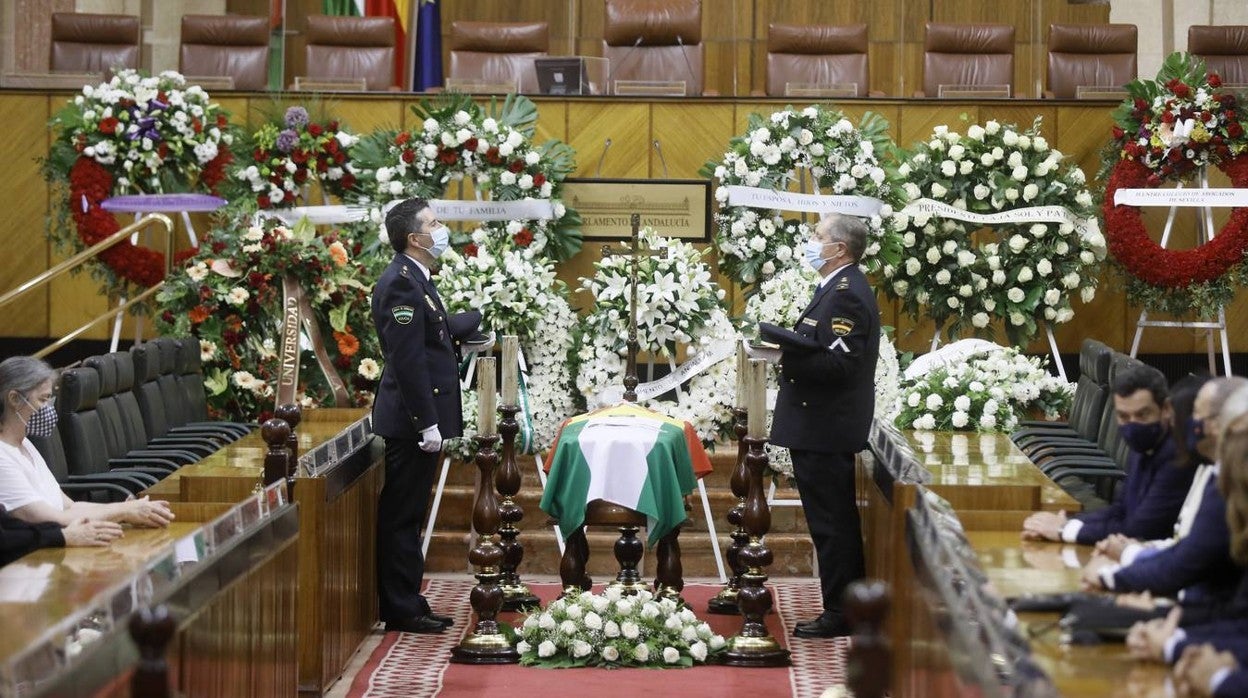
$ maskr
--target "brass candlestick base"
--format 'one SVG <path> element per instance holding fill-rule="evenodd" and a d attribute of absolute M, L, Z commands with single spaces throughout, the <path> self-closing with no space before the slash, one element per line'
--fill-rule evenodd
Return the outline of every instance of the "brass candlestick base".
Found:
<path fill-rule="evenodd" d="M 739 599 L 740 582 L 745 569 L 740 562 L 740 552 L 749 543 L 749 535 L 744 528 L 743 521 L 746 496 L 748 492 L 748 469 L 746 463 L 747 445 L 744 439 L 747 431 L 748 410 L 739 407 L 734 409 L 734 429 L 738 442 L 738 458 L 730 481 L 731 491 L 738 501 L 727 514 L 727 521 L 735 527 L 730 536 L 733 542 L 726 552 L 725 557 L 732 574 L 722 590 L 708 602 L 708 612 L 713 614 L 736 615 L 740 614 Z"/>
<path fill-rule="evenodd" d="M 738 557 L 745 570 L 741 577 L 738 600 L 743 618 L 742 628 L 739 634 L 729 639 L 727 650 L 723 656 L 723 663 L 729 666 L 748 667 L 765 667 L 786 666 L 790 664 L 790 655 L 767 630 L 764 620 L 773 605 L 772 593 L 765 585 L 767 578 L 766 569 L 773 561 L 772 552 L 765 545 L 764 538 L 770 527 L 771 513 L 763 492 L 763 472 L 768 460 L 763 448 L 767 439 L 747 438 L 748 491 L 743 518 L 745 527 L 749 534 L 749 542 L 739 553 Z"/>
<path fill-rule="evenodd" d="M 496 618 L 502 604 L 503 593 L 499 583 L 501 577 L 500 568 L 504 552 L 494 539 L 499 527 L 499 510 L 492 479 L 499 458 L 493 449 L 500 438 L 496 435 L 476 436 L 476 460 L 479 476 L 473 514 L 473 527 L 478 536 L 478 541 L 467 557 L 478 571 L 475 576 L 478 582 L 471 592 L 470 601 L 477 620 L 472 632 L 451 651 L 451 662 L 470 664 L 506 664 L 519 662 L 519 654 L 499 629 Z"/>
<path fill-rule="evenodd" d="M 503 552 L 500 582 L 503 594 L 502 610 L 513 611 L 540 605 L 540 600 L 521 579 L 518 570 L 524 556 L 523 546 L 517 539 L 520 533 L 516 526 L 524 517 L 523 508 L 513 500 L 521 488 L 522 478 L 515 458 L 515 439 L 519 431 L 519 425 L 515 417 L 520 410 L 518 405 L 504 405 L 499 408 L 502 416 L 498 429 L 502 439 L 502 462 L 495 479 L 495 485 L 502 500 L 499 506 L 499 513 L 502 524 L 499 530 L 500 546 Z"/>

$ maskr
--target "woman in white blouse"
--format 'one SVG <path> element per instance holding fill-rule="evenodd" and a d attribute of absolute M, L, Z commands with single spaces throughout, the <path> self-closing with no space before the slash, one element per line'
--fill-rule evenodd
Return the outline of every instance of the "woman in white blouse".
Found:
<path fill-rule="evenodd" d="M 0 504 L 16 517 L 29 522 L 55 522 L 64 527 L 84 520 L 153 527 L 167 526 L 174 517 L 166 501 L 151 501 L 147 497 L 114 503 L 75 502 L 63 493 L 46 463 L 27 435 L 49 436 L 56 425 L 56 414 L 53 402 L 56 373 L 46 362 L 33 357 L 19 356 L 0 361 Z M 107 537 L 109 530 L 102 530 L 99 535 Z"/>

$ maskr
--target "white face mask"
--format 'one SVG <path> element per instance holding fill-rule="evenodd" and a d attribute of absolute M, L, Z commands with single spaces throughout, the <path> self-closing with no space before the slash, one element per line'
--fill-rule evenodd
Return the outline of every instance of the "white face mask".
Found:
<path fill-rule="evenodd" d="M 813 270 L 818 271 L 823 267 L 827 260 L 821 257 L 822 250 L 825 244 L 815 239 L 806 240 L 803 251 L 805 261 Z"/>
<path fill-rule="evenodd" d="M 428 251 L 431 256 L 436 259 L 440 257 L 446 250 L 449 246 L 450 240 L 450 232 L 448 227 L 444 225 L 439 225 L 430 232 L 432 239 L 432 246 L 428 248 L 418 245 L 417 246 Z"/>

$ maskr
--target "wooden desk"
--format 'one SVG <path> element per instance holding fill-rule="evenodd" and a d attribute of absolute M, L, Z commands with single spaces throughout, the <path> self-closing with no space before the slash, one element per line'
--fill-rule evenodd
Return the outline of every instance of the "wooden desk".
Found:
<path fill-rule="evenodd" d="M 376 591 L 375 548 L 376 507 L 383 480 L 383 441 L 375 438 L 371 444 L 317 475 L 301 473 L 295 479 L 294 500 L 299 506 L 300 539 L 298 560 L 299 693 L 319 696 L 342 674 L 356 649 L 371 632 L 378 619 Z M 263 477 L 263 458 L 268 449 L 257 430 L 196 464 L 186 465 L 146 491 L 154 498 L 171 499 L 176 507 L 213 507 L 222 502 L 237 502 L 249 496 Z M 367 409 L 322 408 L 305 411 L 296 431 L 301 455 L 339 437 L 345 429 L 369 413 Z"/>
<path fill-rule="evenodd" d="M 1167 672 L 1164 666 L 1132 660 L 1122 644 L 1079 646 L 1062 644 L 1057 629 L 1039 633 L 1031 639 L 1032 653 L 1038 664 L 1047 672 L 1064 696 L 1102 696 L 1116 698 L 1163 695 Z M 967 536 L 996 593 L 1007 598 L 1026 593 L 1048 593 L 1078 590 L 1080 570 L 1066 567 L 1062 562 L 1062 548 L 1074 548 L 1081 564 L 1091 556 L 1091 547 L 1021 541 L 1017 531 L 970 531 Z M 1055 623 L 1060 613 L 1026 613 L 1019 617 L 1030 630 Z"/>
<path fill-rule="evenodd" d="M 292 695 L 296 689 L 294 596 L 296 589 L 298 519 L 295 506 L 283 505 L 266 515 L 253 501 L 252 516 L 231 533 L 205 547 L 201 522 L 179 521 L 161 530 L 133 529 L 107 549 L 42 549 L 0 570 L 0 617 L 6 630 L 0 640 L 1 693 L 71 696 L 128 696 L 127 677 L 139 657 L 126 628 L 131 612 L 142 605 L 166 604 L 178 624 L 178 633 L 170 647 L 170 667 L 180 696 L 258 695 Z M 170 546 L 195 534 L 201 544 L 174 554 Z M 90 643 L 76 633 L 86 627 L 101 633 Z M 80 652 L 65 658 L 73 637 L 80 641 Z"/>

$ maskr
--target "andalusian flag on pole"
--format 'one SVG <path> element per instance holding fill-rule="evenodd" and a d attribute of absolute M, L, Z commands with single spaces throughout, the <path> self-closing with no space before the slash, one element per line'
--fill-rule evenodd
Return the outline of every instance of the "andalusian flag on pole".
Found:
<path fill-rule="evenodd" d="M 683 497 L 697 487 L 696 479 L 712 471 L 709 458 L 691 425 L 630 404 L 623 404 L 569 419 L 561 427 L 550 462 L 550 473 L 541 504 L 542 509 L 558 519 L 565 538 L 584 523 L 587 502 L 601 499 L 645 513 L 649 520 L 649 541 L 652 545 L 686 518 Z"/>
<path fill-rule="evenodd" d="M 323 12 L 328 15 L 349 16 L 369 16 L 392 17 L 395 21 L 395 84 L 400 86 L 408 84 L 407 73 L 409 63 L 408 56 L 408 36 L 412 22 L 412 6 L 419 0 L 322 0 Z"/>

